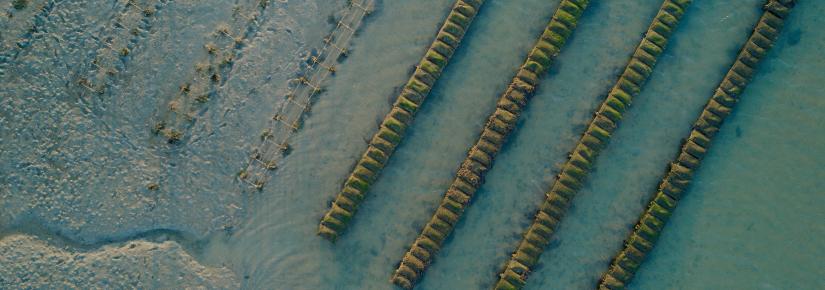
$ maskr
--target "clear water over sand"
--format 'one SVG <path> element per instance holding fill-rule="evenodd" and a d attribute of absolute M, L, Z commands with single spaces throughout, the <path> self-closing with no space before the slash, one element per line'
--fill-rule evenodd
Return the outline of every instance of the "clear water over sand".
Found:
<path fill-rule="evenodd" d="M 245 52 L 204 117 L 193 130 L 202 140 L 171 149 L 148 133 L 149 120 L 164 94 L 173 93 L 195 61 L 211 27 L 232 12 L 216 3 L 172 2 L 158 13 L 157 30 L 142 45 L 159 49 L 138 51 L 110 104 L 130 104 L 104 116 L 119 133 L 107 133 L 78 126 L 65 135 L 80 140 L 56 142 L 64 135 L 38 134 L 38 125 L 85 122 L 93 129 L 103 122 L 72 110 L 73 101 L 53 97 L 63 95 L 62 78 L 47 76 L 24 82 L 21 75 L 2 83 L 2 114 L 0 182 L 12 184 L 8 189 L 0 188 L 3 232 L 23 232 L 73 251 L 107 251 L 107 241 L 147 240 L 160 245 L 179 243 L 202 266 L 234 272 L 229 284 L 248 289 L 395 289 L 387 280 L 404 252 L 431 214 L 499 96 L 554 11 L 558 1 L 488 1 L 399 147 L 345 235 L 334 246 L 315 235 L 318 221 L 410 72 L 437 30 L 453 0 L 389 1 L 381 0 L 352 43 L 352 51 L 314 105 L 302 129 L 293 138 L 292 151 L 261 192 L 243 190 L 234 178 L 286 89 L 286 79 L 293 76 L 300 56 L 330 29 L 325 16 L 344 4 L 329 5 L 313 1 L 279 3 L 281 10 Z M 825 249 L 819 241 L 825 236 L 823 181 L 825 177 L 825 102 L 822 97 L 825 66 L 819 50 L 825 43 L 822 14 L 825 3 L 802 0 L 790 17 L 780 39 L 716 139 L 694 183 L 632 287 L 642 289 L 808 289 L 820 287 Z M 646 86 L 617 131 L 530 280 L 526 289 L 592 289 L 637 217 L 693 121 L 760 15 L 761 0 L 695 0 Z M 662 1 L 594 1 L 538 91 L 468 211 L 417 289 L 489 289 L 585 124 L 624 65 Z M 118 169 L 113 172 L 89 165 L 78 170 L 101 173 L 66 177 L 92 184 L 29 178 L 35 172 L 66 172 L 47 165 L 49 146 L 39 151 L 25 148 L 34 140 L 18 136 L 39 136 L 44 144 L 67 144 L 68 164 L 81 164 L 100 155 Z M 89 47 L 47 56 L 69 64 L 53 67 L 44 64 L 42 70 L 57 75 Z M 65 42 L 45 38 L 29 54 L 46 58 L 50 43 L 80 43 L 69 36 Z M 59 106 L 60 118 L 21 117 Z M 69 23 L 105 23 L 106 15 L 86 15 Z M 159 194 L 145 190 L 146 181 L 164 179 Z M 138 197 L 159 208 L 150 210 L 134 206 Z M 15 247 L 20 238 L 5 237 L 2 247 Z M 31 198 L 44 190 L 60 198 Z M 116 185 L 139 191 L 113 194 Z M 97 150 L 95 139 L 114 140 Z M 210 280 L 192 275 L 192 286 Z M 193 10 L 215 11 L 192 18 Z M 19 210 L 34 200 L 34 211 Z M 39 230 L 26 230 L 28 224 L 39 224 Z M 192 268 L 203 277 L 215 274 Z M 36 76 L 37 70 L 19 69 Z"/>

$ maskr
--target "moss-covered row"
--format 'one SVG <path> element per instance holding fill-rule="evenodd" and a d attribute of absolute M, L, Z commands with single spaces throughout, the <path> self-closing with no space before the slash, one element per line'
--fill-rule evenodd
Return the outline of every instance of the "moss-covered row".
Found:
<path fill-rule="evenodd" d="M 331 206 L 320 222 L 318 234 L 327 239 L 334 242 L 345 229 L 369 190 L 390 157 L 405 135 L 406 129 L 412 122 L 416 113 L 425 100 L 432 88 L 458 47 L 462 39 L 485 0 L 457 0 L 437 35 L 398 97 L 391 110 L 380 125 L 378 132 L 372 138 L 366 151 L 354 167 Z"/>
<path fill-rule="evenodd" d="M 693 125 L 693 128 L 682 144 L 676 159 L 670 164 L 666 173 L 652 199 L 629 235 L 626 239 L 623 247 L 614 258 L 599 283 L 598 289 L 624 289 L 633 277 L 648 253 L 651 251 L 676 205 L 692 180 L 695 171 L 709 148 L 711 140 L 715 136 L 726 117 L 730 114 L 744 89 L 751 79 L 760 61 L 774 43 L 783 25 L 783 20 L 794 5 L 794 0 L 769 0 L 764 6 L 765 11 L 755 27 L 750 37 L 740 51 L 733 64 Z"/>
<path fill-rule="evenodd" d="M 532 225 L 528 228 L 509 261 L 505 264 L 494 289 L 518 289 L 524 286 L 528 275 L 539 259 L 571 202 L 588 175 L 597 156 L 606 146 L 612 134 L 619 125 L 622 117 L 631 104 L 633 97 L 637 96 L 650 76 L 658 58 L 666 47 L 668 40 L 691 2 L 690 0 L 665 0 L 651 23 L 647 31 L 631 57 L 625 69 L 596 112 L 593 119 L 570 154 L 570 157 L 562 169 L 535 216 Z"/>
<path fill-rule="evenodd" d="M 494 111 L 489 117 L 476 143 L 469 150 L 467 158 L 463 161 L 457 171 L 455 179 L 449 187 L 431 219 L 425 226 L 402 259 L 397 269 L 391 277 L 392 282 L 404 288 L 411 288 L 417 282 L 434 258 L 445 239 L 450 235 L 474 194 L 483 182 L 485 174 L 492 166 L 495 157 L 506 141 L 508 136 L 513 130 L 521 113 L 527 105 L 537 86 L 541 75 L 548 69 L 575 28 L 579 19 L 588 5 L 589 0 L 563 0 L 535 45 L 529 53 L 524 63 L 519 69 L 512 81 L 497 103 Z"/>

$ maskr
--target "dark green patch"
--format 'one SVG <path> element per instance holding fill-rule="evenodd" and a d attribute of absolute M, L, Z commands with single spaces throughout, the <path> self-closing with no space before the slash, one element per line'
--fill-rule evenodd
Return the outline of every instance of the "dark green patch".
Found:
<path fill-rule="evenodd" d="M 29 0 L 13 0 L 12 3 L 14 9 L 20 10 L 24 9 L 28 6 L 29 2 Z"/>

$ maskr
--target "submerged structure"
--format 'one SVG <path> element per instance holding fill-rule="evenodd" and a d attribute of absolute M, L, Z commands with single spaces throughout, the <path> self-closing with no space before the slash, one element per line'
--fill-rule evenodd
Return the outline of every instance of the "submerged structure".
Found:
<path fill-rule="evenodd" d="M 330 209 L 321 220 L 318 231 L 319 235 L 334 242 L 345 229 L 356 212 L 359 205 L 366 197 L 372 183 L 376 180 L 405 135 L 406 129 L 413 121 L 417 112 L 459 46 L 463 38 L 484 2 L 483 0 L 457 0 L 432 43 L 418 64 L 413 74 L 403 87 L 391 110 L 379 126 L 378 132 L 371 139 L 366 150 L 345 182 L 342 189 L 333 202 Z"/>
<path fill-rule="evenodd" d="M 489 116 L 477 141 L 470 149 L 466 158 L 461 164 L 452 183 L 447 190 L 435 212 L 402 259 L 390 281 L 404 288 L 412 288 L 435 258 L 445 240 L 449 237 L 465 210 L 470 204 L 472 197 L 483 183 L 486 173 L 491 169 L 495 158 L 515 128 L 522 111 L 526 108 L 539 83 L 541 77 L 549 68 L 576 27 L 580 18 L 589 4 L 587 0 L 577 1 L 562 0 L 545 29 L 499 100 L 493 113 Z"/>

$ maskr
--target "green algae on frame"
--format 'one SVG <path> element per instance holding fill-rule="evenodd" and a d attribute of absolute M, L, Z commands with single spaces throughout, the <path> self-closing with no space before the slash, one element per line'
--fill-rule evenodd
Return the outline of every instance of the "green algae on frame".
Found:
<path fill-rule="evenodd" d="M 683 142 L 675 160 L 669 165 L 666 173 L 650 201 L 626 239 L 623 247 L 613 259 L 599 282 L 598 289 L 625 289 L 641 266 L 646 255 L 651 251 L 680 199 L 690 184 L 697 169 L 710 146 L 710 142 L 738 101 L 740 95 L 750 81 L 760 61 L 776 40 L 783 25 L 783 20 L 794 5 L 795 0 L 768 0 L 763 6 L 764 12 L 755 26 L 750 36 L 741 49 L 728 72 L 720 83 L 719 87 L 705 105 L 687 138 Z"/>
<path fill-rule="evenodd" d="M 353 171 L 339 193 L 339 197 L 343 195 L 349 190 L 356 189 L 362 196 L 348 210 L 351 216 L 355 215 L 359 204 L 366 195 L 373 183 L 378 177 L 397 146 L 403 141 L 408 127 L 412 122 L 416 113 L 424 102 L 427 96 L 461 42 L 464 35 L 483 4 L 484 0 L 457 0 L 433 41 L 418 64 L 413 74 L 402 89 L 389 113 L 385 117 L 379 127 L 378 131 L 370 141 L 366 151 L 356 163 L 355 170 L 368 170 L 370 174 Z M 317 233 L 328 240 L 334 242 L 347 227 L 348 221 L 340 221 L 331 215 L 331 210 L 323 216 Z M 334 208 L 338 202 L 339 198 L 335 198 L 332 207 Z M 368 176 L 372 178 L 362 179 L 357 176 Z M 336 228 L 331 228 L 328 224 L 334 224 Z"/>
<path fill-rule="evenodd" d="M 447 189 L 435 213 L 412 244 L 392 276 L 391 281 L 397 285 L 406 288 L 412 288 L 425 272 L 443 242 L 452 232 L 477 189 L 483 184 L 485 175 L 492 165 L 495 157 L 506 141 L 508 136 L 515 128 L 521 114 L 540 81 L 540 77 L 550 66 L 574 29 L 589 1 L 585 0 L 563 0 L 534 46 L 497 103 L 494 111 L 488 118 L 475 144 L 468 151 L 466 159 L 460 164 L 452 183 Z M 428 263 L 414 263 L 408 257 L 415 251 L 420 251 L 421 247 L 427 250 Z M 534 261 L 532 252 L 518 256 L 524 259 Z M 545 230 L 546 226 L 537 226 L 534 230 L 538 232 Z M 434 244 L 432 248 L 422 247 L 423 243 Z M 537 239 L 543 239 L 537 234 L 530 237 Z"/>
<path fill-rule="evenodd" d="M 630 107 L 633 97 L 637 96 L 650 76 L 658 58 L 663 52 L 670 36 L 690 3 L 690 0 L 665 0 L 632 55 L 621 75 L 596 111 L 593 118 L 572 151 L 535 215 L 532 224 L 523 235 L 522 240 L 513 252 L 510 260 L 505 264 L 494 289 L 519 289 L 524 286 L 532 268 L 536 264 L 575 195 L 583 185 L 592 168 L 596 158 L 608 144 L 611 136 L 621 122 L 623 115 Z M 559 41 L 551 36 L 548 40 Z"/>

